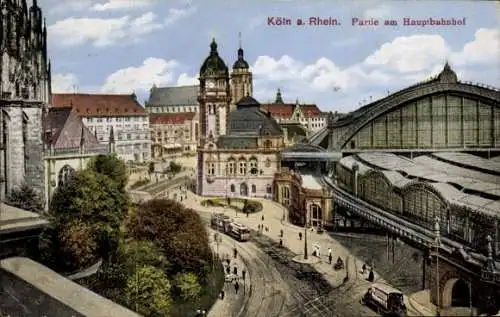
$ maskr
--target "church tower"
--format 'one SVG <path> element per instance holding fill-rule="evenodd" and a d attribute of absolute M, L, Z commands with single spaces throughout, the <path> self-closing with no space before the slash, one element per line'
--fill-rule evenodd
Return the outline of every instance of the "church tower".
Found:
<path fill-rule="evenodd" d="M 230 111 L 236 110 L 236 104 L 243 98 L 247 96 L 252 96 L 253 91 L 252 86 L 252 74 L 249 70 L 249 66 L 247 62 L 244 58 L 244 52 L 241 45 L 241 33 L 239 36 L 239 41 L 238 58 L 235 62 L 233 66 L 233 70 L 231 76 L 231 92 L 232 98 Z"/>
<path fill-rule="evenodd" d="M 212 138 L 216 140 L 218 136 L 226 134 L 226 125 L 227 115 L 229 111 L 230 95 L 230 90 L 229 73 L 228 68 L 218 53 L 217 44 L 214 38 L 210 46 L 210 53 L 204 62 L 200 69 L 199 79 L 200 83 L 200 91 L 198 100 L 200 108 L 200 146 L 203 146 L 208 138 Z"/>

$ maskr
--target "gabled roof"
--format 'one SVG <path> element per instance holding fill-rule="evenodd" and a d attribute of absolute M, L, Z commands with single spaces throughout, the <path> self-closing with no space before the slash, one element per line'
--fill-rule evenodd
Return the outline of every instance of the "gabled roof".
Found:
<path fill-rule="evenodd" d="M 146 107 L 155 106 L 185 106 L 183 105 L 192 106 L 197 106 L 198 104 L 197 98 L 198 96 L 199 85 L 192 85 L 190 86 L 166 87 L 155 87 L 154 85 L 150 92 L 150 97 L 146 103 Z"/>
<path fill-rule="evenodd" d="M 51 145 L 56 149 L 65 148 L 76 148 L 83 144 L 85 147 L 90 148 L 102 145 L 99 142 L 93 133 L 83 124 L 82 119 L 73 112 L 71 108 L 67 107 L 62 108 L 49 108 L 49 111 L 45 119 L 45 132 L 44 137 L 46 144 Z"/>
<path fill-rule="evenodd" d="M 73 108 L 77 115 L 82 116 L 135 116 L 146 115 L 144 108 L 137 102 L 135 94 L 57 94 L 52 94 L 51 107 L 69 107 Z"/>
<path fill-rule="evenodd" d="M 275 103 L 271 104 L 266 104 L 262 105 L 266 111 L 270 112 L 272 116 L 276 117 L 285 118 L 291 118 L 294 112 L 297 107 L 301 110 L 303 115 L 307 118 L 318 117 L 323 114 L 315 104 L 286 104 Z"/>
<path fill-rule="evenodd" d="M 150 124 L 182 124 L 187 120 L 193 120 L 196 114 L 195 112 L 183 112 L 181 113 L 154 113 L 150 115 Z"/>

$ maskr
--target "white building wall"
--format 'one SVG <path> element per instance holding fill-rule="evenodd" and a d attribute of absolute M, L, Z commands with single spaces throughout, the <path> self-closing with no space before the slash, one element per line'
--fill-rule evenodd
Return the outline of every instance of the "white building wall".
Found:
<path fill-rule="evenodd" d="M 111 127 L 113 127 L 116 148 L 116 152 L 118 156 L 127 163 L 130 162 L 141 163 L 151 161 L 151 143 L 150 136 L 149 119 L 147 115 L 138 115 L 140 116 L 92 117 L 83 117 L 83 122 L 92 132 L 96 132 L 99 143 L 108 143 L 110 134 Z"/>

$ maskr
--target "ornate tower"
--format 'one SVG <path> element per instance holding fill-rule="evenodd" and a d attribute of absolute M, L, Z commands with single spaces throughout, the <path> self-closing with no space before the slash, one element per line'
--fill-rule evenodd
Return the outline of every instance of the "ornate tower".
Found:
<path fill-rule="evenodd" d="M 231 76 L 231 93 L 232 97 L 231 106 L 231 111 L 236 110 L 236 105 L 242 98 L 247 96 L 251 96 L 253 92 L 252 86 L 252 74 L 249 70 L 249 66 L 244 57 L 244 52 L 241 45 L 241 34 L 240 34 L 238 54 L 238 58 L 235 62 L 233 66 L 233 70 Z"/>
<path fill-rule="evenodd" d="M 200 86 L 200 91 L 198 100 L 200 107 L 200 146 L 204 146 L 207 138 L 212 137 L 215 141 L 218 136 L 226 134 L 226 120 L 229 109 L 230 97 L 230 90 L 229 73 L 228 68 L 219 55 L 217 49 L 217 44 L 214 38 L 210 46 L 210 53 L 201 67 L 199 76 Z"/>

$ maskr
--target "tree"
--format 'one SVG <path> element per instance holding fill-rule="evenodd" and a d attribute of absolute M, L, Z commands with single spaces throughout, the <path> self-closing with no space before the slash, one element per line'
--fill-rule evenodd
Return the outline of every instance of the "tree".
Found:
<path fill-rule="evenodd" d="M 96 261 L 96 253 L 97 245 L 92 228 L 87 224 L 80 220 L 75 220 L 62 230 L 60 233 L 61 248 L 65 255 L 62 259 L 67 267 L 73 269 L 79 269 L 87 267 Z"/>
<path fill-rule="evenodd" d="M 42 200 L 38 194 L 36 193 L 34 189 L 25 183 L 23 183 L 19 188 L 15 188 L 11 191 L 7 197 L 6 201 L 9 205 L 25 210 L 40 213 L 43 211 L 43 204 Z"/>
<path fill-rule="evenodd" d="M 126 292 L 127 303 L 130 308 L 135 308 L 136 312 L 145 316 L 158 317 L 168 316 L 172 305 L 170 294 L 171 285 L 166 275 L 160 270 L 152 266 L 144 266 L 138 269 L 132 277 L 127 281 Z"/>
<path fill-rule="evenodd" d="M 131 276 L 137 267 L 141 267 L 149 265 L 165 271 L 169 266 L 169 262 L 158 247 L 152 241 L 142 241 L 130 240 L 122 242 L 119 248 L 119 259 L 117 262 L 123 263 L 126 267 Z"/>
<path fill-rule="evenodd" d="M 115 153 L 112 155 L 99 155 L 91 159 L 88 164 L 87 168 L 96 173 L 100 174 L 105 175 L 111 179 L 118 184 L 119 189 L 124 191 L 128 181 L 128 177 L 125 165 L 122 160 L 117 157 Z"/>
<path fill-rule="evenodd" d="M 200 284 L 196 275 L 190 272 L 186 273 L 181 273 L 176 276 L 176 288 L 178 289 L 180 297 L 185 301 L 193 301 L 198 297 L 202 290 Z"/>
<path fill-rule="evenodd" d="M 75 220 L 80 220 L 90 225 L 93 229 L 98 246 L 97 253 L 105 259 L 117 248 L 120 235 L 120 225 L 122 221 L 127 215 L 129 202 L 127 193 L 121 190 L 119 185 L 112 181 L 109 177 L 86 170 L 76 172 L 69 182 L 63 186 L 59 187 L 54 194 L 51 201 L 50 210 L 54 218 L 56 227 L 61 228 Z"/>
<path fill-rule="evenodd" d="M 162 199 L 155 199 L 143 203 L 137 206 L 136 212 L 132 214 L 127 224 L 127 229 L 130 236 L 137 240 L 146 239 L 151 239 L 162 251 L 168 258 L 171 264 L 169 273 L 175 273 L 189 271 L 195 272 L 199 277 L 203 277 L 206 273 L 205 266 L 211 262 L 212 256 L 207 232 L 203 223 L 197 213 L 191 209 L 187 209 L 175 201 Z"/>

